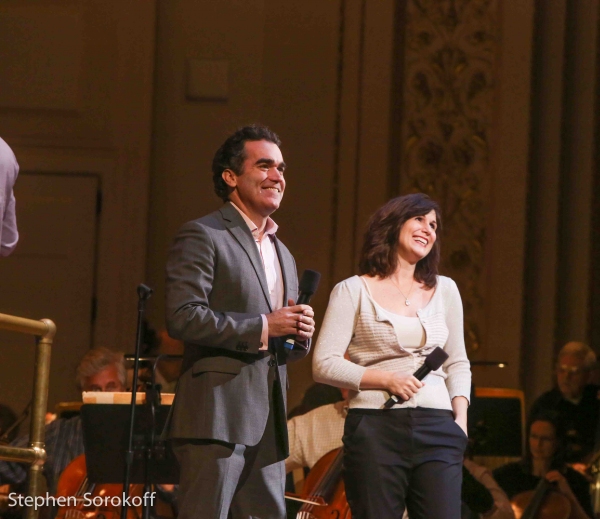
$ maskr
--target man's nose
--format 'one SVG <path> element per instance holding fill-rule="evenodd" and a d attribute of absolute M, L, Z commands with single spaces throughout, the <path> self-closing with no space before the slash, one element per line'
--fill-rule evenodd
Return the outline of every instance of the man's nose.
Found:
<path fill-rule="evenodd" d="M 270 179 L 279 181 L 283 178 L 283 174 L 277 167 L 273 167 L 269 169 L 269 177 Z"/>

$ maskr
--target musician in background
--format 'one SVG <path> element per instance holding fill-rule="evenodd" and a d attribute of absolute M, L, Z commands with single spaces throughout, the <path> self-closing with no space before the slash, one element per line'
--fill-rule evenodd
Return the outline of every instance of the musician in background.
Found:
<path fill-rule="evenodd" d="M 162 358 L 158 360 L 155 371 L 155 382 L 161 385 L 161 393 L 174 393 L 181 370 L 182 358 Z M 166 330 L 161 330 L 156 335 L 156 344 L 145 353 L 150 356 L 173 355 L 177 355 L 182 356 L 184 348 L 182 341 L 172 339 L 168 334 Z M 152 363 L 149 367 L 139 374 L 140 381 L 150 382 L 152 379 Z"/>
<path fill-rule="evenodd" d="M 4 443 L 7 444 L 16 439 L 18 432 L 17 416 L 11 407 L 4 404 L 0 404 L 0 443 Z"/>
<path fill-rule="evenodd" d="M 45 429 L 45 442 L 47 457 L 44 467 L 44 474 L 46 478 L 49 493 L 55 495 L 58 481 L 62 472 L 72 460 L 84 453 L 82 426 L 80 416 L 67 419 L 60 418 L 49 423 Z M 126 372 L 122 353 L 115 352 L 106 348 L 101 347 L 89 350 L 80 361 L 76 371 L 76 382 L 79 390 L 84 391 L 119 392 L 125 390 Z M 0 484 L 9 484 L 18 485 L 26 481 L 28 465 L 0 460 Z M 25 434 L 10 444 L 19 447 L 27 447 L 30 438 Z"/>
<path fill-rule="evenodd" d="M 591 371 L 596 362 L 596 356 L 592 349 L 584 343 L 571 341 L 564 345 L 559 352 L 556 367 L 556 387 L 540 396 L 533 404 L 530 415 L 533 416 L 546 411 L 552 411 L 556 413 L 566 434 L 566 447 L 565 458 L 567 463 L 587 463 L 594 449 L 596 431 L 599 418 L 600 402 L 598 398 L 600 387 L 589 383 Z M 580 471 L 582 467 L 575 467 Z"/>
<path fill-rule="evenodd" d="M 348 389 L 341 389 L 342 400 L 317 407 L 303 414 L 295 416 L 288 421 L 289 447 L 290 455 L 285 461 L 286 473 L 298 468 L 311 468 L 327 453 L 334 449 L 341 447 L 345 420 L 348 409 Z"/>
<path fill-rule="evenodd" d="M 561 419 L 556 413 L 546 412 L 535 416 L 531 419 L 528 429 L 528 439 L 525 458 L 521 461 L 507 464 L 494 470 L 493 475 L 495 479 L 511 500 L 520 493 L 535 489 L 542 478 L 554 483 L 557 490 L 568 499 L 571 505 L 571 513 L 568 519 L 584 519 L 593 517 L 589 488 L 589 484 L 583 476 L 568 466 L 565 461 L 565 433 Z"/>

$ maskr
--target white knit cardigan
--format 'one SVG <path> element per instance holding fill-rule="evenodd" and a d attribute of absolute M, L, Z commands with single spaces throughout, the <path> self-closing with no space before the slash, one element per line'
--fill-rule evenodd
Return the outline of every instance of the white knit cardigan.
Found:
<path fill-rule="evenodd" d="M 318 382 L 350 389 L 350 408 L 381 408 L 390 395 L 384 390 L 359 390 L 360 384 L 363 375 L 367 368 L 413 374 L 423 363 L 425 358 L 436 346 L 442 347 L 449 357 L 440 369 L 429 374 L 423 381 L 425 385 L 408 401 L 399 403 L 394 407 L 419 407 L 441 409 L 452 409 L 451 400 L 457 396 L 463 396 L 469 400 L 471 383 L 470 364 L 466 354 L 464 339 L 462 302 L 455 282 L 450 278 L 438 276 L 435 291 L 430 301 L 424 308 L 417 310 L 417 315 L 426 333 L 426 343 L 421 347 L 409 352 L 402 347 L 393 325 L 379 306 L 370 296 L 364 280 L 356 275 L 336 285 L 332 292 L 313 356 L 313 377 Z M 347 350 L 350 361 L 343 357 Z"/>

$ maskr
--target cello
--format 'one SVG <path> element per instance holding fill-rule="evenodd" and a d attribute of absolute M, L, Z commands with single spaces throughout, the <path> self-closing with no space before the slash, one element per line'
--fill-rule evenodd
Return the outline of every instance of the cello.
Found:
<path fill-rule="evenodd" d="M 568 499 L 553 488 L 553 484 L 543 477 L 534 490 L 523 492 L 518 494 L 511 499 L 511 503 L 516 519 L 569 519 L 571 512 L 571 504 Z"/>
<path fill-rule="evenodd" d="M 295 519 L 351 519 L 350 508 L 347 501 L 344 483 L 342 478 L 343 456 L 343 448 L 337 448 L 324 455 L 313 467 L 308 474 L 305 481 L 303 494 L 299 496 L 292 494 L 286 493 L 286 497 L 304 502 L 298 512 Z"/>
<path fill-rule="evenodd" d="M 60 477 L 57 486 L 56 498 L 63 497 L 67 499 L 67 504 L 59 508 L 55 519 L 119 519 L 121 508 L 120 504 L 123 494 L 123 484 L 96 484 L 88 481 L 85 455 L 83 454 L 76 458 L 65 468 Z M 127 519 L 140 519 L 142 515 L 142 505 L 138 506 L 129 506 L 127 512 Z M 142 499 L 144 484 L 131 484 L 129 495 L 133 498 L 138 496 Z"/>

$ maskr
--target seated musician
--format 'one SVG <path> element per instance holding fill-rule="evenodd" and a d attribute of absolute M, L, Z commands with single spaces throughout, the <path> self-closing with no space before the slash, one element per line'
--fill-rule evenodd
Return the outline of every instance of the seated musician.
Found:
<path fill-rule="evenodd" d="M 528 439 L 525 458 L 521 461 L 507 464 L 494 470 L 493 475 L 497 482 L 507 494 L 511 500 L 521 493 L 535 489 L 543 477 L 556 484 L 556 490 L 567 498 L 571 506 L 571 513 L 568 519 L 584 519 L 593 517 L 588 481 L 580 474 L 565 464 L 565 438 L 561 420 L 556 413 L 546 412 L 532 417 L 528 429 Z"/>
<path fill-rule="evenodd" d="M 565 455 L 567 463 L 587 463 L 594 447 L 597 424 L 599 419 L 600 403 L 598 396 L 600 386 L 590 384 L 590 373 L 596 362 L 596 355 L 588 345 L 580 342 L 569 342 L 560 349 L 555 371 L 557 384 L 555 388 L 541 395 L 533 404 L 530 415 L 536 415 L 543 411 L 555 411 L 566 434 L 566 450 Z"/>
<path fill-rule="evenodd" d="M 304 414 L 295 416 L 288 421 L 289 443 L 290 456 L 285 460 L 286 473 L 301 467 L 312 468 L 326 454 L 332 450 L 342 447 L 342 438 L 344 430 L 344 424 L 348 409 L 348 389 L 341 389 L 344 400 L 318 407 Z M 463 486 L 462 490 L 463 512 L 463 517 L 482 517 L 488 519 L 513 519 L 514 515 L 506 495 L 494 480 L 489 470 L 476 464 L 470 460 L 465 459 L 463 467 Z M 288 506 L 288 510 L 294 509 Z"/>
<path fill-rule="evenodd" d="M 43 471 L 47 481 L 48 492 L 54 496 L 60 475 L 72 460 L 84 453 L 82 426 L 80 417 L 76 416 L 69 419 L 60 418 L 49 423 L 45 429 L 45 441 L 47 456 Z M 80 361 L 76 373 L 76 381 L 78 388 L 82 391 L 91 391 L 114 392 L 125 391 L 126 375 L 123 354 L 102 347 L 89 350 Z M 0 484 L 9 484 L 18 485 L 23 483 L 27 476 L 27 465 L 0 460 Z M 28 434 L 16 439 L 10 445 L 21 447 L 26 447 L 29 441 Z"/>
<path fill-rule="evenodd" d="M 319 459 L 332 450 L 341 447 L 344 424 L 348 409 L 348 389 L 341 389 L 342 400 L 324 405 L 320 405 L 303 414 L 297 415 L 288 420 L 289 451 L 290 455 L 285 461 L 286 473 L 299 468 L 312 468 Z"/>

